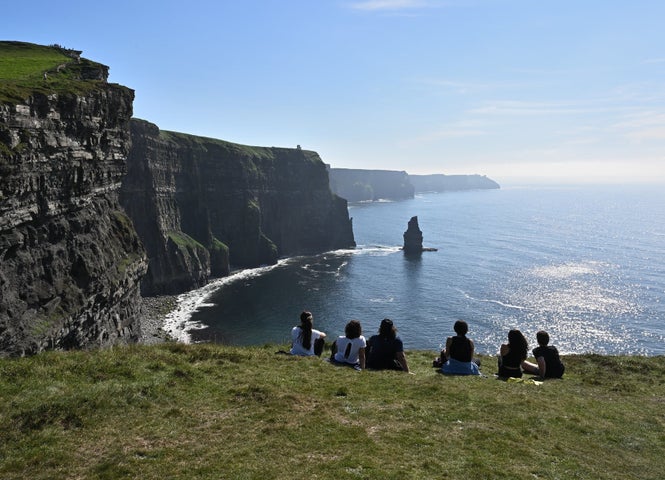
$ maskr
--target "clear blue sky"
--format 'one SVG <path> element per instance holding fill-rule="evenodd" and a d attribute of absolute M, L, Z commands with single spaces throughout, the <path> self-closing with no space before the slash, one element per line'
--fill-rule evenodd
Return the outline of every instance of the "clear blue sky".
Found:
<path fill-rule="evenodd" d="M 125 1 L 104 2 L 39 0 L 4 2 L 0 38 L 46 44 L 56 43 L 83 51 L 86 57 L 110 66 L 110 81 L 136 89 L 134 116 L 154 122 L 161 128 L 253 145 L 301 147 L 316 151 L 334 167 L 405 170 L 410 173 L 485 174 L 498 180 L 522 177 L 553 182 L 581 178 L 593 181 L 665 181 L 665 0 L 305 0 Z"/>

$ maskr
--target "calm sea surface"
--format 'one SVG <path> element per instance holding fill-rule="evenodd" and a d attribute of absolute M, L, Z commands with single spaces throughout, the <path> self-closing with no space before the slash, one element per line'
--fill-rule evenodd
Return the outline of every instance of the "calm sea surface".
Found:
<path fill-rule="evenodd" d="M 665 354 L 665 188 L 652 186 L 505 187 L 500 190 L 423 194 L 412 200 L 349 205 L 358 248 L 284 260 L 275 266 L 241 272 L 180 297 L 180 309 L 167 319 L 167 328 L 183 341 L 210 341 L 240 345 L 289 342 L 289 334 L 303 308 L 314 312 L 315 327 L 336 337 L 349 319 L 360 319 L 365 336 L 375 333 L 383 317 L 393 318 L 407 349 L 439 349 L 458 318 L 468 321 L 478 353 L 495 353 L 511 328 L 520 328 L 534 347 L 536 330 L 548 329 L 552 342 L 562 353 Z M 406 257 L 400 249 L 410 217 L 418 216 L 425 246 L 439 249 L 416 258 Z"/>

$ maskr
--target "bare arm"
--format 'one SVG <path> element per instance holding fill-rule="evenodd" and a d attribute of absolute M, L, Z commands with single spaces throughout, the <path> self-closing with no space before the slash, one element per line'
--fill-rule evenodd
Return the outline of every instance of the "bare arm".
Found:
<path fill-rule="evenodd" d="M 539 376 L 544 378 L 546 373 L 546 363 L 544 357 L 541 356 L 536 359 L 538 364 Z"/>
<path fill-rule="evenodd" d="M 472 361 L 474 356 L 475 350 L 475 346 L 473 341 L 471 340 L 469 340 L 469 342 L 471 349 L 470 356 Z"/>
<path fill-rule="evenodd" d="M 442 353 L 442 363 L 447 361 L 450 355 L 450 348 L 452 344 L 452 337 L 448 337 L 446 341 L 445 349 Z"/>
<path fill-rule="evenodd" d="M 364 370 L 365 368 L 365 349 L 364 347 L 359 349 L 359 356 L 360 368 Z"/>
<path fill-rule="evenodd" d="M 395 356 L 396 356 L 396 358 L 400 363 L 402 366 L 404 372 L 410 373 L 408 365 L 404 352 L 397 352 Z"/>
<path fill-rule="evenodd" d="M 507 355 L 509 353 L 510 349 L 508 344 L 502 344 L 500 348 L 500 355 L 503 356 Z"/>

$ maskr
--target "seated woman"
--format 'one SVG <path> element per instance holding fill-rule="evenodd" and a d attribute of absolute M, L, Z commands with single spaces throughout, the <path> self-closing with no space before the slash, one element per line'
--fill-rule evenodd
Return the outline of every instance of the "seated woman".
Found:
<path fill-rule="evenodd" d="M 367 344 L 367 350 L 366 359 L 367 368 L 379 370 L 385 369 L 396 370 L 400 370 L 409 373 L 409 368 L 404 353 L 402 340 L 397 336 L 397 332 L 391 320 L 387 318 L 381 321 L 378 335 L 371 336 Z"/>
<path fill-rule="evenodd" d="M 316 355 L 320 356 L 323 350 L 326 334 L 320 331 L 313 329 L 313 315 L 308 311 L 303 311 L 300 315 L 300 326 L 294 326 L 291 332 L 292 342 L 290 352 L 293 355 L 309 356 Z"/>
<path fill-rule="evenodd" d="M 445 348 L 441 353 L 441 372 L 445 374 L 456 375 L 480 375 L 478 364 L 473 358 L 475 347 L 473 341 L 466 337 L 468 330 L 468 325 L 465 321 L 459 320 L 454 323 L 454 329 L 456 336 L 447 338 Z"/>
<path fill-rule="evenodd" d="M 523 362 L 522 366 L 525 372 L 545 378 L 562 378 L 565 370 L 565 367 L 561 361 L 557 348 L 553 346 L 548 346 L 549 340 L 549 334 L 542 330 L 537 332 L 536 336 L 539 347 L 535 348 L 532 352 L 537 362 L 537 365 L 529 362 Z"/>
<path fill-rule="evenodd" d="M 352 320 L 345 326 L 345 336 L 339 336 L 332 345 L 331 362 L 342 365 L 351 366 L 358 370 L 365 369 L 365 355 L 366 341 L 364 336 L 362 336 L 362 330 L 360 322 L 356 320 Z"/>
<path fill-rule="evenodd" d="M 508 336 L 508 344 L 502 344 L 500 348 L 500 353 L 498 361 L 498 376 L 504 378 L 521 378 L 523 374 L 522 369 L 522 364 L 526 361 L 527 355 L 528 344 L 524 336 L 519 330 L 514 329 L 509 331 Z"/>

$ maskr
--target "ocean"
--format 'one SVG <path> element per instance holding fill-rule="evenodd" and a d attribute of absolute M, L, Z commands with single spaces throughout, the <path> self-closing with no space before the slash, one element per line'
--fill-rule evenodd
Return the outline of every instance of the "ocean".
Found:
<path fill-rule="evenodd" d="M 506 187 L 490 190 L 421 194 L 410 200 L 349 204 L 357 248 L 281 260 L 277 265 L 239 272 L 179 297 L 179 308 L 167 318 L 165 328 L 182 342 L 214 342 L 237 345 L 289 344 L 290 329 L 297 324 L 302 309 L 313 312 L 315 328 L 327 332 L 329 340 L 343 333 L 345 324 L 352 319 L 360 320 L 366 338 L 377 331 L 382 318 L 392 318 L 407 349 L 439 350 L 458 318 L 467 322 L 478 353 L 495 354 L 511 328 L 519 328 L 534 348 L 536 331 L 546 329 L 552 342 L 564 354 L 579 353 L 665 355 L 665 192 L 659 186 L 573 186 Z M 425 246 L 439 249 L 413 258 L 400 251 L 409 219 L 417 215 Z"/>

